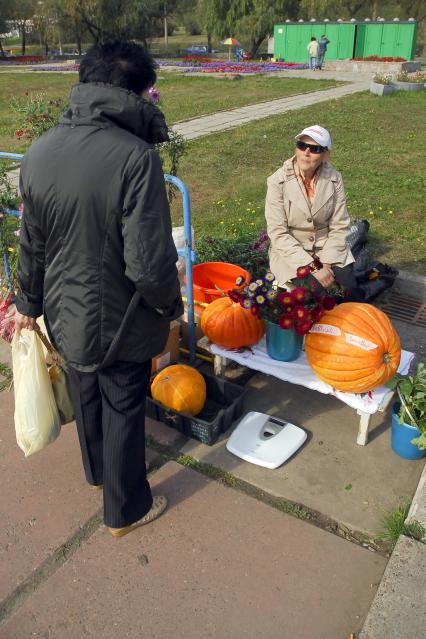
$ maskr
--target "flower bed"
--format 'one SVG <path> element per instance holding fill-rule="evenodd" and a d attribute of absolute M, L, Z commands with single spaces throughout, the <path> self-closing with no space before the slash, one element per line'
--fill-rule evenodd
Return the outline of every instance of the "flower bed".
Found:
<path fill-rule="evenodd" d="M 33 69 L 30 70 L 39 72 L 42 71 L 58 72 L 71 71 L 78 71 L 80 64 L 71 64 L 69 65 L 45 65 L 31 68 Z"/>
<path fill-rule="evenodd" d="M 368 61 L 383 62 L 405 62 L 406 60 L 405 58 L 399 57 L 381 57 L 374 55 L 370 56 L 364 57 L 356 57 L 352 58 L 352 60 L 357 61 L 363 61 L 370 62 Z"/>
<path fill-rule="evenodd" d="M 4 58 L 0 58 L 0 62 L 7 64 L 21 64 L 21 63 L 25 64 L 29 63 L 40 62 L 46 59 L 42 56 L 11 56 Z"/>
<path fill-rule="evenodd" d="M 215 60 L 201 60 L 202 56 L 196 56 L 196 60 L 194 57 L 186 58 L 181 61 L 175 61 L 161 60 L 157 61 L 160 66 L 171 66 L 184 67 L 186 72 L 219 73 L 236 73 L 240 74 L 261 73 L 280 71 L 287 69 L 306 69 L 308 65 L 304 63 L 280 62 L 249 62 L 239 63 L 231 61 Z"/>

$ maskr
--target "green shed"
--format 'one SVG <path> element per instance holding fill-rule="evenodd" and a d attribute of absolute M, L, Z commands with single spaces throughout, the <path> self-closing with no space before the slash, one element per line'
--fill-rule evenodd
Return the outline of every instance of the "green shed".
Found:
<path fill-rule="evenodd" d="M 355 57 L 366 57 L 374 55 L 381 57 L 400 57 L 410 60 L 414 58 L 417 24 L 415 21 L 382 21 L 378 22 L 366 22 L 357 24 L 356 40 L 355 45 Z"/>
<path fill-rule="evenodd" d="M 346 22 L 314 21 L 307 22 L 288 22 L 274 25 L 274 58 L 294 62 L 308 62 L 307 46 L 312 36 L 319 39 L 324 33 L 330 42 L 327 49 L 327 59 L 349 59 L 355 57 L 367 57 L 373 55 L 381 57 L 402 57 L 408 60 L 412 59 L 414 54 L 417 25 L 416 21 L 369 21 L 365 22 L 355 21 Z"/>

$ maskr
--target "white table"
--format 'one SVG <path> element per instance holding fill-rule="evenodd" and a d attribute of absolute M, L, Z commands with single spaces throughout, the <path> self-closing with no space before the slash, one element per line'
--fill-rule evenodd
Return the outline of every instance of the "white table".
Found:
<path fill-rule="evenodd" d="M 394 392 L 385 386 L 381 386 L 368 393 L 358 394 L 341 392 L 319 379 L 310 366 L 303 351 L 297 360 L 290 362 L 280 362 L 269 357 L 266 350 L 266 341 L 265 337 L 257 344 L 249 349 L 241 350 L 228 350 L 210 342 L 204 337 L 197 343 L 203 348 L 209 351 L 214 357 L 214 370 L 216 375 L 222 375 L 229 359 L 242 365 L 289 382 L 326 394 L 331 394 L 355 410 L 360 417 L 359 427 L 356 441 L 360 445 L 366 445 L 368 438 L 368 433 L 372 415 L 377 412 L 384 412 L 392 400 Z M 415 354 L 402 350 L 401 355 L 401 360 L 398 372 L 402 374 L 407 374 Z"/>

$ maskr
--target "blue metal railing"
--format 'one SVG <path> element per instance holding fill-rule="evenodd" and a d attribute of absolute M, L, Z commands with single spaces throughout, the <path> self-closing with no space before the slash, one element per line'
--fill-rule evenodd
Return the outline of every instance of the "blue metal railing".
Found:
<path fill-rule="evenodd" d="M 185 243 L 185 248 L 177 251 L 179 256 L 183 256 L 185 260 L 188 328 L 190 363 L 195 363 L 195 349 L 194 302 L 192 265 L 195 260 L 195 252 L 192 245 L 191 209 L 189 192 L 184 182 L 178 178 L 168 174 L 164 174 L 165 180 L 176 186 L 181 193 L 182 197 Z M 3 256 L 3 260 L 6 279 L 10 291 L 13 290 L 10 273 L 9 261 L 6 251 Z M 16 153 L 0 152 L 0 159 L 20 161 L 24 155 Z M 6 213 L 20 217 L 20 212 L 8 209 Z"/>

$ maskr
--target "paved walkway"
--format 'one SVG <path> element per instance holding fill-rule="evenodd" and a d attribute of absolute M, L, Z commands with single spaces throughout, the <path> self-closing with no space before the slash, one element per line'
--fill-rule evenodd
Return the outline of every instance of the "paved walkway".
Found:
<path fill-rule="evenodd" d="M 355 83 L 332 88 L 288 97 L 241 107 L 196 118 L 176 124 L 172 128 L 187 139 L 193 139 L 243 125 L 255 120 L 261 119 L 293 110 L 297 110 L 322 102 L 350 95 L 368 89 L 370 81 L 364 77 Z M 330 73 L 331 77 L 336 77 L 336 74 Z M 318 76 L 310 72 L 312 76 L 318 78 Z"/>

